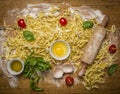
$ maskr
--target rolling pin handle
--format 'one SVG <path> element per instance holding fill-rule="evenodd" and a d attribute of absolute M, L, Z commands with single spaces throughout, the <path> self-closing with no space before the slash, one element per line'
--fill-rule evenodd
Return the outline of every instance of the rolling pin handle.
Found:
<path fill-rule="evenodd" d="M 99 25 L 103 27 L 107 27 L 106 26 L 108 22 L 108 18 L 109 20 L 108 16 L 105 15 L 102 21 Z"/>
<path fill-rule="evenodd" d="M 80 72 L 79 70 L 78 76 L 80 77 L 84 75 L 88 65 L 87 63 L 82 62 L 82 66 Z"/>

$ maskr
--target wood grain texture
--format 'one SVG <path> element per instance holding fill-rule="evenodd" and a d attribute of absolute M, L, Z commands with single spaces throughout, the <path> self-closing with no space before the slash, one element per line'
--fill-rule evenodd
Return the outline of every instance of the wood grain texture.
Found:
<path fill-rule="evenodd" d="M 115 24 L 119 29 L 120 27 L 120 0 L 0 0 L 0 25 L 3 25 L 3 18 L 7 15 L 7 11 L 14 8 L 18 7 L 19 8 L 25 7 L 25 5 L 29 3 L 33 4 L 42 3 L 64 3 L 62 2 L 68 3 L 73 6 L 87 5 L 100 10 L 105 14 L 109 16 L 109 21 L 108 28 L 113 24 Z M 83 85 L 79 84 L 80 85 L 75 85 L 72 87 L 68 87 L 64 84 L 60 87 L 59 88 L 54 85 L 50 84 L 42 83 L 43 82 L 38 83 L 41 84 L 39 85 L 45 88 L 44 92 L 39 92 L 39 94 L 120 94 L 120 69 L 119 67 L 117 71 L 113 76 L 110 77 L 106 77 L 106 81 L 105 84 L 100 85 L 100 88 L 95 90 L 89 91 L 85 89 Z M 37 93 L 31 90 L 29 86 L 29 81 L 25 79 L 21 76 L 18 77 L 19 81 L 19 84 L 17 88 L 13 88 L 9 87 L 8 81 L 1 75 L 0 75 L 0 94 L 37 94 Z M 120 59 L 116 62 L 120 63 Z M 2 74 L 2 72 L 0 72 L 0 74 Z M 120 55 L 119 56 L 120 58 Z"/>

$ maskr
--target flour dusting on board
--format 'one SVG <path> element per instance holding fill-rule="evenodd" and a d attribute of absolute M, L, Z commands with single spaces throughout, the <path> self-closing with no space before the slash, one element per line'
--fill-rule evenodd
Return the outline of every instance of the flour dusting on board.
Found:
<path fill-rule="evenodd" d="M 81 6 L 79 7 L 70 7 L 71 14 L 73 14 L 75 12 L 81 15 L 82 19 L 84 20 L 97 19 L 95 20 L 99 23 L 101 23 L 105 15 L 102 14 L 100 10 L 93 9 L 87 6 Z"/>

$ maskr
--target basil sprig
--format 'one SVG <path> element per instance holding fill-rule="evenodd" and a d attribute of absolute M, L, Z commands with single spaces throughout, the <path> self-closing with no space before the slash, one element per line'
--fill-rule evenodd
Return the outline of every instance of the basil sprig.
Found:
<path fill-rule="evenodd" d="M 33 90 L 38 92 L 44 90 L 42 88 L 38 87 L 37 88 L 37 84 L 40 78 L 42 78 L 42 75 L 39 74 L 42 73 L 50 69 L 51 67 L 48 61 L 46 61 L 41 57 L 39 57 L 33 56 L 34 52 L 33 52 L 26 58 L 25 63 L 25 67 L 23 73 L 26 78 L 30 79 L 30 85 L 32 89 Z"/>
<path fill-rule="evenodd" d="M 35 39 L 33 34 L 29 31 L 25 30 L 27 31 L 23 31 L 23 35 L 25 39 L 29 41 L 33 41 Z"/>

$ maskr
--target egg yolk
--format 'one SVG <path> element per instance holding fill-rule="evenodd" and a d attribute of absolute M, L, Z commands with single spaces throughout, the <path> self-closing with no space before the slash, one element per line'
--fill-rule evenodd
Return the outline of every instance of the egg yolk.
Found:
<path fill-rule="evenodd" d="M 54 55 L 56 55 L 58 57 L 64 57 L 62 56 L 66 55 L 67 51 L 67 47 L 65 43 L 61 42 L 58 42 L 54 44 L 52 50 Z"/>

